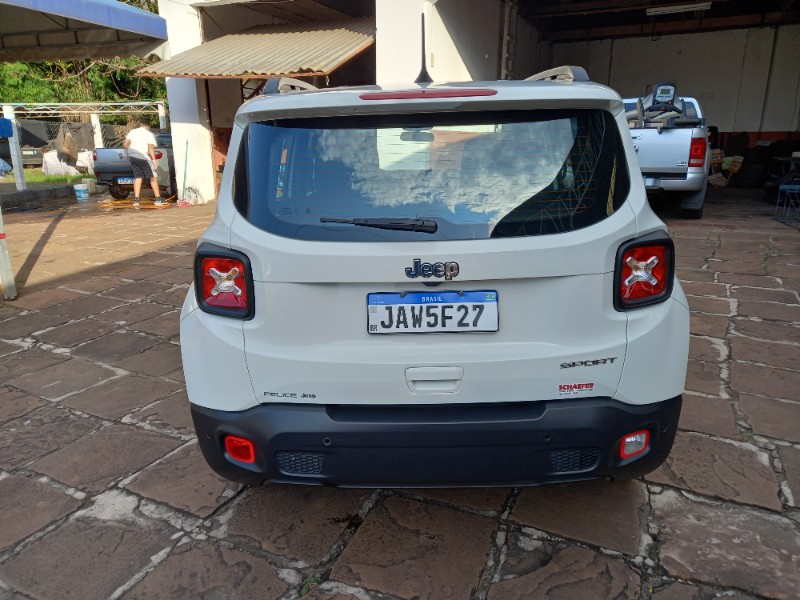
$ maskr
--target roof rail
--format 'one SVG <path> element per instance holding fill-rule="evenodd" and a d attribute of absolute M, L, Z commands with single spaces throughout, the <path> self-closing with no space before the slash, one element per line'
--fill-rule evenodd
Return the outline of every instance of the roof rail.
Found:
<path fill-rule="evenodd" d="M 264 95 L 284 93 L 303 90 L 317 90 L 317 87 L 309 83 L 296 79 L 288 77 L 279 77 L 268 79 L 262 90 L 261 94 Z"/>
<path fill-rule="evenodd" d="M 586 70 L 578 66 L 562 66 L 537 73 L 525 79 L 525 81 L 558 81 L 573 82 L 571 81 L 586 82 L 591 81 Z"/>

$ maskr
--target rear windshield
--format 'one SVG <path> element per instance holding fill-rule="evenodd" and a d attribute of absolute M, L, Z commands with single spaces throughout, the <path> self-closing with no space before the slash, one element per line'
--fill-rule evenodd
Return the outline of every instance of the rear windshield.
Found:
<path fill-rule="evenodd" d="M 235 168 L 233 197 L 237 208 L 251 223 L 269 232 L 294 239 L 357 241 L 456 240 L 544 235 L 571 231 L 595 224 L 617 211 L 628 194 L 629 180 L 616 122 L 608 112 L 598 110 L 528 111 L 360 116 L 286 120 L 251 123 L 245 133 Z"/>

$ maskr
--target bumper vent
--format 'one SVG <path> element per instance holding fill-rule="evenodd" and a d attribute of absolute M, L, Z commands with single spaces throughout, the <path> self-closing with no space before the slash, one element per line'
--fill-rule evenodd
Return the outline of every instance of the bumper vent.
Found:
<path fill-rule="evenodd" d="M 590 470 L 596 467 L 599 457 L 599 450 L 595 449 L 569 449 L 550 452 L 550 459 L 552 471 L 556 473 L 577 472 Z"/>
<path fill-rule="evenodd" d="M 324 464 L 324 454 L 301 452 L 280 452 L 275 455 L 280 471 L 285 474 L 292 475 L 316 475 L 321 474 Z"/>

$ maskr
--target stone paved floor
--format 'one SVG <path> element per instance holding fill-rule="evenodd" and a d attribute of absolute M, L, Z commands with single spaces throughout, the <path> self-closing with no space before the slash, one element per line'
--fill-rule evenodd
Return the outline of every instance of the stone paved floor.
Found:
<path fill-rule="evenodd" d="M 663 468 L 641 481 L 509 489 L 367 491 L 274 486 L 250 490 L 222 481 L 205 466 L 192 435 L 178 348 L 178 310 L 189 283 L 193 242 L 212 217 L 213 206 L 161 211 L 102 211 L 94 206 L 5 215 L 14 268 L 24 282 L 19 299 L 0 306 L 0 598 L 239 598 L 339 600 L 598 599 L 690 600 L 767 598 L 789 600 L 800 597 L 800 388 L 800 232 L 771 220 L 771 208 L 747 194 L 731 190 L 713 195 L 703 221 L 679 221 L 660 208 L 676 240 L 679 269 L 693 311 L 691 356 L 681 427 L 673 453 Z"/>

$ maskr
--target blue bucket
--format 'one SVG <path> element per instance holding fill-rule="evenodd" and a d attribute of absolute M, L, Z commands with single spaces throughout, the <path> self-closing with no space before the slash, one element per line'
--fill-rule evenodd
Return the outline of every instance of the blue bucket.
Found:
<path fill-rule="evenodd" d="M 77 202 L 80 203 L 87 203 L 89 199 L 89 186 L 86 184 L 76 184 L 73 186 Z"/>

